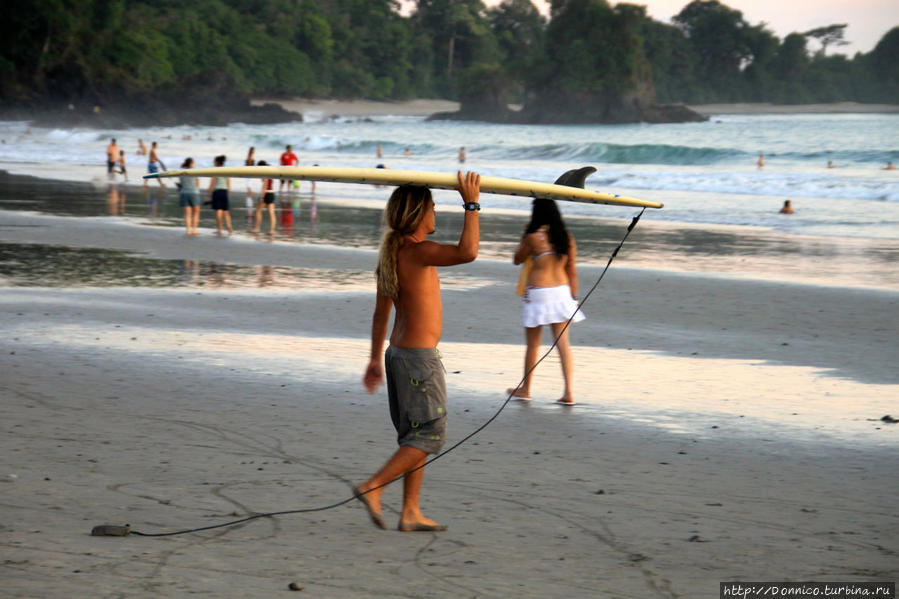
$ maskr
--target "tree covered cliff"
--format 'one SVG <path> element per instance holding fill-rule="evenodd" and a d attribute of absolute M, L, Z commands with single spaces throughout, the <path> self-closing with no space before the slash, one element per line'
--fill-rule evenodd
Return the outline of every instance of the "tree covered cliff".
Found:
<path fill-rule="evenodd" d="M 652 103 L 769 102 L 787 103 L 849 101 L 894 103 L 899 95 L 899 27 L 891 29 L 871 52 L 850 57 L 833 52 L 847 32 L 844 25 L 791 34 L 781 40 L 763 25 L 747 23 L 741 13 L 716 0 L 693 0 L 668 24 L 650 19 L 642 6 L 598 0 L 552 0 L 549 19 L 543 18 L 529 0 L 506 0 L 489 10 L 480 0 L 417 0 L 409 15 L 402 15 L 394 0 L 43 0 L 7 2 L 0 26 L 0 99 L 6 102 L 35 100 L 103 105 L 124 100 L 139 101 L 152 98 L 165 102 L 215 101 L 224 97 L 258 95 L 389 99 L 420 97 L 470 98 L 523 103 L 532 114 L 559 113 L 554 118 L 586 110 L 594 117 Z"/>

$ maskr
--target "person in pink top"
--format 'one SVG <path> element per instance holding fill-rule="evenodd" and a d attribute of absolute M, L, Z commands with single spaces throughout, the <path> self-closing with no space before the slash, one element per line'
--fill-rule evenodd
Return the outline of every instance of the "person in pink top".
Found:
<path fill-rule="evenodd" d="M 280 158 L 280 164 L 283 166 L 299 166 L 299 158 L 293 153 L 291 145 L 287 145 L 285 151 Z M 283 191 L 285 180 L 281 179 L 279 191 Z M 287 181 L 289 187 L 294 181 Z"/>

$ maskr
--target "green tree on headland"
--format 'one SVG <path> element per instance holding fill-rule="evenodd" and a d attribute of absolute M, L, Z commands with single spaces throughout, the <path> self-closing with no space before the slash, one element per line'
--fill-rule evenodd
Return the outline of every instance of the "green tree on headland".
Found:
<path fill-rule="evenodd" d="M 548 22 L 529 0 L 507 0 L 488 10 L 481 0 L 417 0 L 409 15 L 401 15 L 398 0 L 40 0 L 10 0 L 0 25 L 0 99 L 4 104 L 30 102 L 108 106 L 116 103 L 207 106 L 256 95 L 394 99 L 417 97 L 467 98 L 488 107 L 511 100 L 523 103 L 535 114 L 541 110 L 600 118 L 607 112 L 624 112 L 653 98 L 667 104 L 741 101 L 794 102 L 848 101 L 895 102 L 899 85 L 899 34 L 894 27 L 871 52 L 850 57 L 826 51 L 842 44 L 849 28 L 841 23 L 778 38 L 762 24 L 753 24 L 720 0 L 692 0 L 667 24 L 648 18 L 643 7 L 600 0 L 553 0 Z M 808 40 L 816 40 L 817 53 L 809 51 Z"/>

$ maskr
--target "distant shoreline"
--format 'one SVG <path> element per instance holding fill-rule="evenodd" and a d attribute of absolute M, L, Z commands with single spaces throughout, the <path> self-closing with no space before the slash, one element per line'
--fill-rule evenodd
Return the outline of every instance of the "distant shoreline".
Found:
<path fill-rule="evenodd" d="M 277 104 L 286 110 L 303 114 L 304 118 L 313 115 L 330 116 L 334 115 L 359 117 L 391 115 L 398 116 L 427 116 L 439 112 L 451 112 L 459 110 L 459 103 L 451 100 L 421 99 L 397 102 L 361 100 L 308 99 L 304 98 L 284 99 L 258 98 L 251 101 L 253 106 L 261 106 L 267 103 Z M 780 105 L 765 103 L 745 103 L 688 105 L 689 108 L 705 116 L 729 114 L 814 114 L 837 113 L 899 113 L 899 104 L 864 104 L 853 102 L 841 102 L 824 104 Z"/>

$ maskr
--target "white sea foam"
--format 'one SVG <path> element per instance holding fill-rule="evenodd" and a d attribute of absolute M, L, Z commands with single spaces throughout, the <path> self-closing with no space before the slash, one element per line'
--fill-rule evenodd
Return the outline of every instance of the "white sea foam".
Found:
<path fill-rule="evenodd" d="M 242 164 L 249 146 L 256 146 L 256 157 L 275 165 L 286 144 L 293 145 L 303 164 L 370 167 L 382 162 L 392 168 L 452 171 L 462 166 L 495 176 L 551 181 L 568 169 L 592 163 L 599 171 L 588 179 L 589 188 L 665 202 L 667 207 L 649 218 L 678 222 L 769 226 L 784 231 L 813 231 L 838 236 L 899 238 L 899 171 L 881 170 L 889 159 L 899 164 L 899 115 L 780 115 L 719 117 L 708 123 L 658 125 L 578 126 L 527 126 L 456 122 L 429 122 L 421 118 L 387 116 L 334 118 L 323 113 L 318 120 L 270 125 L 233 124 L 227 127 L 167 127 L 120 130 L 95 130 L 34 127 L 22 122 L 0 122 L 0 167 L 18 173 L 80 181 L 105 179 L 105 146 L 114 136 L 125 153 L 132 181 L 145 171 L 145 157 L 136 155 L 137 139 L 159 142 L 159 155 L 168 168 L 177 168 L 188 155 L 201 167 L 211 166 L 214 155 L 226 154 L 229 164 Z M 566 215 L 619 214 L 620 210 L 566 204 Z M 492 198 L 487 201 L 497 208 L 527 211 L 529 203 L 518 198 Z M 776 212 L 784 199 L 792 199 L 799 209 L 787 220 Z M 459 166 L 456 157 L 460 146 L 467 146 L 468 163 Z M 357 190 L 355 196 L 374 199 L 384 194 Z M 759 153 L 765 153 L 766 167 L 760 170 L 754 164 Z M 384 157 L 374 154 L 380 144 Z M 837 168 L 825 168 L 829 159 Z"/>

